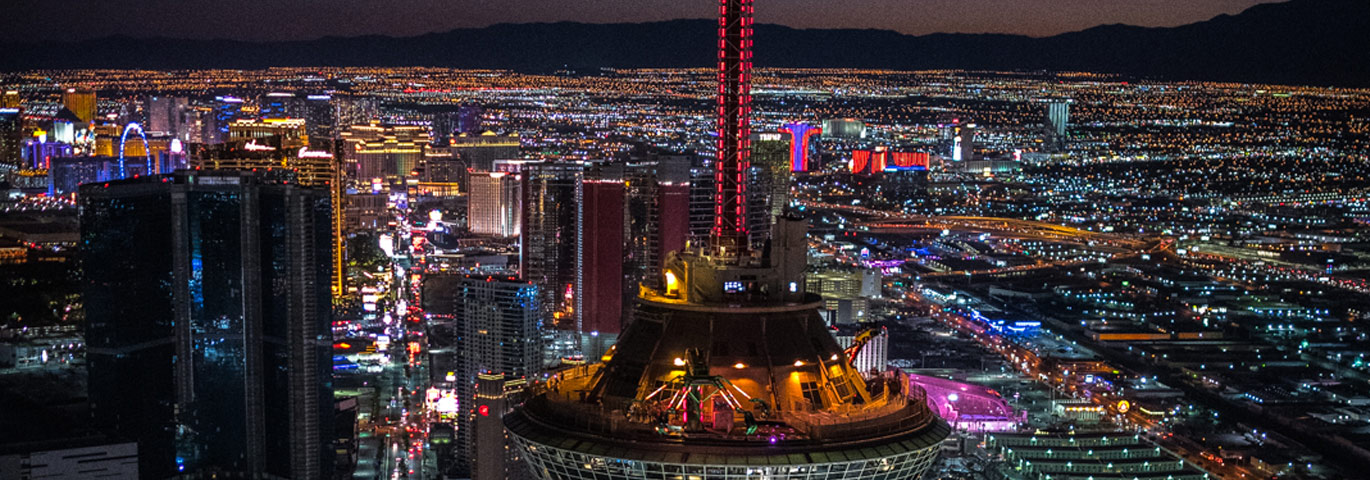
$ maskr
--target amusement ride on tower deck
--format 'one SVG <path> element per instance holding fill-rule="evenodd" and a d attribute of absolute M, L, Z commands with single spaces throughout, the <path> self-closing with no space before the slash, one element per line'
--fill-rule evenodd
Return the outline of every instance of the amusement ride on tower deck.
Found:
<path fill-rule="evenodd" d="M 821 299 L 803 289 L 807 256 L 806 221 L 790 214 L 775 219 L 770 241 L 759 251 L 748 248 L 744 197 L 750 138 L 751 0 L 721 0 L 719 29 L 718 160 L 715 164 L 715 224 L 708 245 L 671 254 L 664 269 L 661 290 L 642 287 L 634 320 L 600 362 L 560 372 L 531 394 L 527 401 L 503 420 L 536 477 L 549 480 L 596 479 L 913 479 L 927 470 L 951 428 L 929 409 L 920 391 L 911 391 L 907 379 L 888 372 L 863 378 L 818 315 Z"/>

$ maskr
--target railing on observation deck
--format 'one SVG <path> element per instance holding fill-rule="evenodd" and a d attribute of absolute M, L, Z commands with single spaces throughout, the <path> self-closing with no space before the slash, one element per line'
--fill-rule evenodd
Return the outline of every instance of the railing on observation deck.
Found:
<path fill-rule="evenodd" d="M 858 405 L 845 405 L 823 410 L 798 410 L 791 408 L 774 412 L 770 417 L 757 420 L 781 422 L 801 432 L 811 439 L 834 441 L 885 436 L 921 429 L 937 418 L 928 406 L 923 389 L 909 386 L 907 376 L 901 372 L 886 372 L 888 385 L 897 385 L 901 388 L 888 388 L 872 397 L 869 403 Z M 664 438 L 654 430 L 657 425 L 630 419 L 628 402 L 613 404 L 589 404 L 581 397 L 598 369 L 596 365 L 582 365 L 552 376 L 548 383 L 537 388 L 523 407 L 530 417 L 568 430 L 625 439 L 636 437 Z M 694 438 L 726 441 L 767 441 L 766 436 L 727 435 L 711 432 L 690 436 Z M 739 424 L 743 416 L 737 415 Z"/>

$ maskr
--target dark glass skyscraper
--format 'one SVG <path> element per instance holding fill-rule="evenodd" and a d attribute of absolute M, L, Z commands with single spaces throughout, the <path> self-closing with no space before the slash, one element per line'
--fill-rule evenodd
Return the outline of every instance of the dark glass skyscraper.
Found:
<path fill-rule="evenodd" d="M 773 217 L 781 215 L 788 203 L 792 168 L 791 133 L 783 132 L 765 132 L 753 134 L 753 151 L 752 156 L 756 177 L 753 182 L 760 190 L 751 192 L 753 197 L 760 197 L 760 202 L 765 208 L 762 214 L 767 227 Z"/>
<path fill-rule="evenodd" d="M 304 117 L 306 121 L 306 133 L 312 143 L 317 145 L 326 142 L 330 143 L 338 135 L 336 106 L 331 96 L 323 94 L 307 95 L 304 100 Z"/>
<path fill-rule="evenodd" d="M 625 172 L 627 247 L 624 265 L 625 287 L 625 306 L 630 306 L 635 302 L 640 284 L 653 288 L 660 288 L 661 274 L 668 252 L 683 250 L 691 233 L 691 193 L 690 176 L 692 156 L 669 155 L 651 158 L 628 165 Z M 709 221 L 708 217 L 701 224 L 701 240 L 707 236 Z M 625 308 L 625 326 L 630 320 L 632 308 Z M 701 201 L 707 203 L 707 193 Z"/>
<path fill-rule="evenodd" d="M 484 112 L 482 106 L 471 104 L 460 106 L 458 111 L 456 129 L 456 133 L 476 133 L 480 131 L 481 125 L 481 118 Z"/>
<path fill-rule="evenodd" d="M 576 256 L 581 178 L 584 166 L 576 162 L 537 162 L 524 165 L 522 170 L 523 180 L 522 260 L 521 271 L 523 277 L 539 287 L 544 319 L 559 331 L 580 333 L 575 309 Z"/>
<path fill-rule="evenodd" d="M 295 94 L 287 92 L 272 92 L 264 95 L 260 98 L 258 103 L 259 109 L 259 115 L 263 118 L 286 118 L 300 116 L 300 107 L 299 100 Z"/>
<path fill-rule="evenodd" d="M 139 442 L 140 470 L 148 479 L 196 473 L 321 479 L 331 472 L 330 292 L 331 214 L 328 190 L 272 182 L 248 172 L 184 171 L 174 174 L 83 185 L 80 192 L 81 252 L 84 269 L 91 409 L 96 426 Z"/>

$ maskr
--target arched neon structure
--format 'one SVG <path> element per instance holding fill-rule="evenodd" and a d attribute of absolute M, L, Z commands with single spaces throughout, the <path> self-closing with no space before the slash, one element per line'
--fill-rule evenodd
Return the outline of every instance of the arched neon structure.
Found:
<path fill-rule="evenodd" d="M 125 165 L 125 146 L 129 132 L 136 129 L 139 136 L 143 141 L 146 158 L 146 168 L 143 174 L 150 174 L 154 173 L 150 147 L 145 134 L 143 130 L 139 124 L 135 122 L 129 122 L 123 131 L 121 137 L 118 160 L 119 164 L 119 178 L 127 178 L 127 173 Z"/>

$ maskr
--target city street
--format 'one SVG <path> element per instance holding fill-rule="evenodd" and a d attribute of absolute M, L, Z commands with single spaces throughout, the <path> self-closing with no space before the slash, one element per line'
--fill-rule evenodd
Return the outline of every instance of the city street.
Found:
<path fill-rule="evenodd" d="M 375 409 L 359 434 L 359 462 L 353 478 L 374 480 L 436 478 L 436 462 L 428 443 L 428 415 L 424 396 L 429 384 L 426 331 L 421 310 L 416 306 L 419 285 L 414 282 L 409 270 L 414 263 L 410 246 L 412 235 L 411 226 L 407 220 L 407 203 L 402 195 L 396 195 L 391 202 L 394 225 L 381 238 L 391 242 L 387 275 L 376 278 L 377 295 L 376 312 L 357 320 L 363 330 L 384 332 L 377 335 L 377 352 L 383 360 L 379 365 L 346 373 L 348 384 L 360 383 L 375 390 Z"/>

